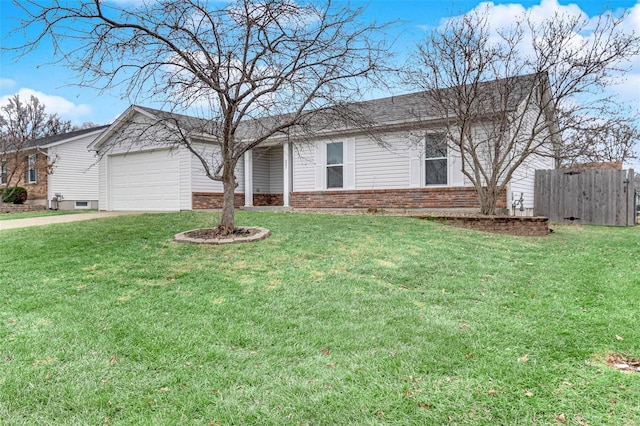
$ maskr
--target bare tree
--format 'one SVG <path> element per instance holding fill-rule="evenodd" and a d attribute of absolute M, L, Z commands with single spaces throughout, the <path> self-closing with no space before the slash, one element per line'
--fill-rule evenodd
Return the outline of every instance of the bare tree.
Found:
<path fill-rule="evenodd" d="M 442 125 L 448 147 L 462 157 L 462 172 L 475 187 L 483 214 L 495 214 L 497 200 L 520 165 L 531 156 L 559 157 L 564 151 L 562 141 L 568 135 L 580 136 L 579 143 L 601 143 L 593 138 L 585 140 L 584 135 L 603 123 L 603 118 L 612 117 L 614 101 L 602 91 L 611 81 L 614 74 L 624 69 L 625 61 L 640 53 L 640 39 L 637 34 L 622 32 L 621 27 L 627 15 L 617 18 L 607 13 L 591 28 L 588 19 L 558 14 L 551 19 L 536 23 L 526 15 L 507 28 L 492 28 L 489 23 L 488 8 L 450 19 L 444 27 L 436 28 L 419 48 L 406 79 L 408 83 L 425 91 L 425 99 L 444 119 Z"/>
<path fill-rule="evenodd" d="M 555 153 L 555 159 L 556 167 L 566 166 L 571 167 L 584 164 L 605 163 L 615 163 L 622 164 L 637 157 L 636 147 L 640 140 L 640 130 L 634 118 L 617 116 L 594 122 L 590 126 L 582 127 L 578 130 L 565 132 L 563 143 Z"/>
<path fill-rule="evenodd" d="M 30 15 L 23 28 L 41 29 L 38 35 L 20 48 L 26 53 L 49 37 L 59 53 L 82 77 L 82 84 L 106 90 L 121 88 L 127 96 L 163 99 L 171 112 L 187 109 L 199 112 L 200 121 L 167 116 L 162 129 L 172 132 L 174 146 L 186 147 L 200 160 L 208 177 L 224 184 L 223 209 L 218 229 L 222 234 L 234 230 L 234 192 L 237 185 L 234 169 L 244 153 L 276 135 L 290 134 L 305 135 L 312 120 L 318 130 L 318 114 L 327 115 L 342 109 L 341 120 L 363 118 L 343 106 L 358 99 L 369 83 L 375 80 L 380 84 L 389 52 L 381 33 L 386 25 L 359 23 L 361 9 L 334 6 L 329 2 L 306 2 L 299 4 L 291 0 L 238 0 L 227 3 L 196 0 L 143 2 L 140 6 L 121 7 L 98 0 L 85 0 L 76 2 L 18 2 Z M 220 157 L 205 155 L 198 140 L 219 146 Z"/>
<path fill-rule="evenodd" d="M 9 196 L 24 174 L 27 166 L 24 157 L 26 150 L 38 150 L 38 146 L 32 146 L 30 142 L 43 137 L 64 133 L 73 130 L 71 123 L 62 119 L 56 114 L 50 114 L 45 111 L 45 107 L 36 96 L 31 96 L 28 102 L 23 102 L 17 93 L 0 108 L 0 183 L 4 185 L 0 194 L 0 205 L 4 197 Z M 44 156 L 42 161 L 46 163 Z"/>

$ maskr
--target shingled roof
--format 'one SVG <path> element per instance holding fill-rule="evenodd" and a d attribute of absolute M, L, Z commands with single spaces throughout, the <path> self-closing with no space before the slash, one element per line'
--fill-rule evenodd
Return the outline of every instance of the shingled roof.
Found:
<path fill-rule="evenodd" d="M 358 130 L 341 112 L 350 112 L 366 120 L 369 128 L 383 128 L 393 126 L 407 126 L 443 119 L 443 114 L 430 99 L 434 99 L 431 92 L 420 92 L 393 96 L 331 107 L 321 110 L 312 110 L 309 115 L 312 132 L 328 134 Z M 476 107 L 481 113 L 483 109 L 488 114 L 496 112 L 496 101 L 504 102 L 506 98 L 506 106 L 509 111 L 515 110 L 530 93 L 540 80 L 540 76 L 535 74 L 522 75 L 505 79 L 482 82 L 478 87 L 478 92 L 487 94 Z M 183 131 L 204 137 L 215 134 L 215 129 L 221 129 L 219 123 L 196 117 L 132 104 L 130 109 L 141 111 L 153 119 L 164 120 L 179 127 Z M 242 123 L 236 134 L 242 139 L 249 139 L 261 128 L 268 128 L 272 125 L 286 120 L 289 115 L 283 114 L 247 120 Z M 454 93 L 454 89 L 442 89 L 439 95 L 446 96 L 448 91 Z M 500 94 L 508 84 L 509 90 L 508 97 Z M 290 134 L 296 135 L 295 127 Z M 326 110 L 327 114 L 319 113 Z"/>
<path fill-rule="evenodd" d="M 68 139 L 74 138 L 90 133 L 100 130 L 103 130 L 110 126 L 104 125 L 95 127 L 73 131 L 65 133 L 49 136 L 28 141 L 25 145 L 23 149 L 37 148 L 43 148 Z"/>

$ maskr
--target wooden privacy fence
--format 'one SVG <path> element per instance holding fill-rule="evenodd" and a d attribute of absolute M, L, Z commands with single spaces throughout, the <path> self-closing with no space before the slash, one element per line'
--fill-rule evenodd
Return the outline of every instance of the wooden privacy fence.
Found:
<path fill-rule="evenodd" d="M 582 170 L 558 169 L 556 170 L 536 170 L 535 179 L 534 215 L 545 216 L 554 222 L 563 222 L 619 226 L 634 226 L 636 222 L 634 176 L 633 170 Z"/>

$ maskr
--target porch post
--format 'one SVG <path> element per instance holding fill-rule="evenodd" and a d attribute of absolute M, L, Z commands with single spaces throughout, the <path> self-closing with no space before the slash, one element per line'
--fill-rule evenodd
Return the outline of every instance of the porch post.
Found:
<path fill-rule="evenodd" d="M 244 181 L 245 207 L 253 207 L 253 167 L 252 152 L 253 151 L 249 150 L 244 153 Z"/>
<path fill-rule="evenodd" d="M 283 146 L 283 207 L 289 207 L 290 203 L 290 181 L 290 153 L 289 142 L 284 141 Z"/>

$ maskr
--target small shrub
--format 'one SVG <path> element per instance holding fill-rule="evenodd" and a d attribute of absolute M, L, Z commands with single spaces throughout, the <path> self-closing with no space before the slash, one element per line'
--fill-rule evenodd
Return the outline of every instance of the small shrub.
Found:
<path fill-rule="evenodd" d="M 3 193 L 3 201 L 8 203 L 19 204 L 23 204 L 27 200 L 28 196 L 27 190 L 22 187 L 15 187 L 13 188 L 6 188 Z"/>

